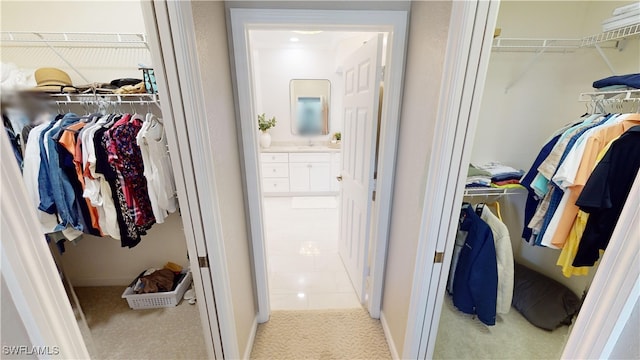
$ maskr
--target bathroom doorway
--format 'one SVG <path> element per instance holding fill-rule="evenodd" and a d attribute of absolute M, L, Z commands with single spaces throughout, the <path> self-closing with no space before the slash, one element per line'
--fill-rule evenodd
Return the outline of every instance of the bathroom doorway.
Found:
<path fill-rule="evenodd" d="M 379 103 L 382 84 L 381 80 L 386 33 L 312 30 L 253 30 L 248 33 L 256 112 L 262 120 L 259 151 L 264 229 L 271 310 L 358 308 L 365 300 L 364 264 L 369 250 L 366 243 L 369 216 L 371 208 L 367 194 L 369 190 L 368 178 L 372 178 L 375 161 Z"/>
<path fill-rule="evenodd" d="M 406 27 L 406 12 L 394 11 L 365 13 L 355 17 L 341 11 L 279 11 L 277 15 L 246 9 L 231 9 L 231 18 L 244 158 L 259 310 L 259 322 L 268 321 L 270 308 L 269 296 L 285 282 L 297 282 L 298 288 L 288 288 L 288 298 L 299 307 L 316 303 L 303 290 L 306 278 L 288 276 L 288 280 L 269 275 L 298 261 L 305 270 L 319 270 L 331 262 L 336 266 L 329 277 L 318 277 L 317 283 L 306 287 L 320 289 L 324 286 L 335 297 L 353 298 L 350 293 L 355 291 L 357 304 L 365 305 L 373 318 L 379 317 L 395 155 L 397 124 L 403 71 Z M 331 90 L 328 132 L 303 139 L 289 134 L 292 114 L 289 94 L 280 96 L 280 112 L 266 110 L 275 104 L 270 100 L 265 100 L 259 90 L 274 96 L 289 86 L 269 86 L 259 74 L 261 64 L 266 67 L 267 77 L 288 85 L 292 78 L 278 77 L 280 71 L 299 71 L 297 77 L 311 79 L 337 77 L 335 83 L 329 79 Z M 295 225 L 308 232 L 297 235 L 296 246 L 288 251 L 297 253 L 298 260 L 280 258 L 270 259 L 269 230 L 276 234 L 287 226 L 288 232 Z M 305 60 L 300 46 L 303 39 L 315 42 L 328 55 L 328 48 L 340 49 L 344 59 L 334 56 L 329 75 L 322 77 L 299 69 L 304 64 L 319 68 L 320 56 L 313 56 Z M 275 207 L 279 216 L 278 203 L 292 211 L 312 213 L 311 209 L 295 209 L 295 205 L 323 209 L 331 222 L 313 221 L 294 224 L 292 219 L 276 221 L 277 225 L 269 224 L 269 209 Z M 273 145 L 279 150 L 260 148 L 255 123 L 263 112 L 267 121 L 275 116 L 277 121 L 272 136 Z M 273 44 L 280 34 L 286 43 L 279 55 L 269 54 L 269 50 L 253 51 L 254 35 L 269 30 L 268 42 L 272 52 L 279 48 Z M 324 235 L 335 240 L 332 244 L 299 240 L 309 236 L 316 222 L 326 231 L 339 223 L 338 235 Z M 304 259 L 300 253 L 319 251 L 321 246 L 332 252 L 330 258 Z M 349 64 L 348 55 L 364 48 L 371 48 L 369 53 Z M 336 132 L 341 133 L 342 143 L 339 149 L 332 148 L 331 140 Z M 342 270 L 338 265 L 342 265 L 349 276 L 349 284 L 344 281 Z M 337 22 L 330 26 L 317 19 L 333 19 Z M 330 41 L 314 41 L 314 36 L 334 39 Z M 385 85 L 385 98 L 380 98 L 382 81 Z M 291 198 L 287 200 L 273 200 L 271 195 Z M 327 301 L 321 307 L 335 307 L 328 304 L 341 301 Z M 274 303 L 280 303 L 280 296 L 272 296 Z M 331 210 L 331 202 L 336 203 L 336 209 Z M 262 202 L 263 195 L 270 195 Z"/>

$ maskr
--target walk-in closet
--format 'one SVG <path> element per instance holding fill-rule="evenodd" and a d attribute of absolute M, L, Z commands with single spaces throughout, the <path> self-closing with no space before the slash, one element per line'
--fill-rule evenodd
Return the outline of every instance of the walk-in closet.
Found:
<path fill-rule="evenodd" d="M 5 129 L 10 137 L 31 203 L 22 205 L 36 208 L 40 224 L 34 224 L 48 244 L 62 279 L 90 356 L 97 359 L 207 358 L 207 350 L 200 312 L 194 289 L 180 205 L 185 206 L 178 196 L 173 166 L 166 136 L 166 120 L 159 105 L 167 98 L 158 92 L 140 1 L 113 3 L 105 2 L 11 2 L 2 4 L 2 112 Z"/>
<path fill-rule="evenodd" d="M 614 227 L 638 168 L 638 147 L 632 145 L 640 124 L 640 57 L 640 3 L 593 1 L 569 2 L 519 2 L 503 1 L 500 6 L 480 112 L 471 153 L 464 195 L 434 353 L 436 359 L 486 359 L 509 358 L 547 359 L 560 357 L 582 303 L 598 269 L 598 261 Z M 617 165 L 610 159 L 627 155 L 627 166 Z"/>

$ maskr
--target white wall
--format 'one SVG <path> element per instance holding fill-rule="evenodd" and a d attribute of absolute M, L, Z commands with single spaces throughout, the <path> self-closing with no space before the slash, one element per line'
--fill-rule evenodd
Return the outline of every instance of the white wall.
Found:
<path fill-rule="evenodd" d="M 401 352 L 404 344 L 417 247 L 429 156 L 433 141 L 433 133 L 437 111 L 451 8 L 451 2 L 424 2 L 418 1 L 412 3 L 404 84 L 404 96 L 402 104 L 399 134 L 397 159 L 387 260 L 382 307 L 382 312 L 389 328 L 392 341 Z"/>
<path fill-rule="evenodd" d="M 62 265 L 73 286 L 127 286 L 142 271 L 150 267 L 161 268 L 169 261 L 179 264 L 185 268 L 189 266 L 186 244 L 182 223 L 179 213 L 174 213 L 167 218 L 163 224 L 157 224 L 152 227 L 137 246 L 131 249 L 121 247 L 120 241 L 107 237 L 99 237 L 83 234 L 83 238 L 77 245 L 67 242 L 65 246 L 66 251 L 61 257 Z"/>
<path fill-rule="evenodd" d="M 139 1 L 130 0 L 128 1 L 1 1 L 0 6 L 0 22 L 2 31 L 55 32 L 82 32 L 145 33 L 142 12 Z M 59 52 L 91 82 L 108 82 L 114 79 L 128 77 L 141 78 L 142 74 L 138 69 L 138 62 L 152 66 L 148 49 L 108 49 L 90 48 L 76 49 L 56 47 Z M 34 70 L 40 67 L 56 67 L 68 72 L 74 84 L 79 85 L 87 83 L 53 52 L 41 43 L 38 47 L 3 47 L 0 58 L 4 63 L 14 63 L 21 69 Z"/>
<path fill-rule="evenodd" d="M 291 121 L 289 82 L 293 79 L 328 79 L 330 83 L 330 95 L 329 134 L 325 136 L 316 136 L 313 140 L 329 140 L 334 132 L 341 131 L 343 122 L 341 112 L 342 104 L 343 82 L 342 75 L 336 72 L 336 51 L 328 47 L 308 46 L 302 44 L 298 47 L 276 48 L 272 49 L 266 48 L 251 49 L 255 54 L 253 58 L 254 62 L 256 91 L 256 105 L 258 114 L 265 113 L 268 119 L 275 115 L 278 124 L 270 130 L 273 142 L 306 142 L 309 138 L 292 134 Z"/>
<path fill-rule="evenodd" d="M 612 75 L 594 48 L 585 48 L 572 53 L 549 53 L 541 55 L 520 80 L 505 93 L 506 86 L 525 69 L 534 53 L 492 52 L 484 95 L 472 155 L 472 162 L 500 161 L 517 168 L 528 170 L 540 149 L 553 131 L 568 122 L 578 118 L 586 111 L 584 104 L 577 101 L 580 92 L 593 91 L 591 85 L 593 81 Z M 501 37 L 544 38 L 579 38 L 601 32 L 601 21 L 610 16 L 613 9 L 629 2 L 589 1 L 544 2 L 530 1 L 502 1 L 497 24 L 502 30 Z M 580 295 L 592 278 L 594 271 L 587 277 L 565 278 L 556 263 L 560 251 L 544 248 L 527 246 L 520 237 L 523 225 L 523 213 L 525 197 L 505 198 L 509 221 L 507 220 L 514 246 L 514 253 L 517 260 L 563 283 Z M 620 74 L 640 72 L 639 40 L 631 40 L 624 51 L 620 52 L 614 49 L 604 49 L 614 67 Z"/>
<path fill-rule="evenodd" d="M 164 224 L 156 224 L 134 249 L 120 248 L 120 242 L 107 237 L 101 238 L 87 235 L 77 245 L 67 244 L 67 251 L 61 258 L 72 284 L 86 286 L 127 285 L 144 269 L 150 267 L 161 267 L 169 260 L 185 266 L 189 265 L 186 256 L 186 242 L 179 215 L 175 214 Z M 1 1 L 1 31 L 80 32 L 100 32 L 141 33 L 145 31 L 140 1 L 43 1 L 39 2 Z M 129 77 L 142 77 L 137 67 L 138 62 L 150 62 L 149 50 L 115 49 L 84 49 L 60 49 L 80 72 L 91 81 L 109 81 L 116 78 Z M 41 67 L 58 67 L 68 72 L 74 84 L 85 84 L 83 80 L 47 48 L 20 48 L 8 47 L 3 45 L 1 56 L 3 62 L 14 62 L 19 68 L 34 69 Z"/>
<path fill-rule="evenodd" d="M 252 327 L 256 319 L 257 307 L 255 298 L 248 224 L 245 214 L 245 201 L 241 165 L 241 154 L 238 141 L 239 137 L 236 126 L 236 116 L 228 46 L 224 2 L 206 2 L 192 2 L 196 35 L 197 51 L 205 96 L 206 120 L 209 125 L 210 137 L 212 141 L 210 151 L 216 170 L 216 181 L 225 251 L 230 279 L 231 294 L 234 310 L 236 332 L 239 351 L 243 354 L 252 335 Z"/>

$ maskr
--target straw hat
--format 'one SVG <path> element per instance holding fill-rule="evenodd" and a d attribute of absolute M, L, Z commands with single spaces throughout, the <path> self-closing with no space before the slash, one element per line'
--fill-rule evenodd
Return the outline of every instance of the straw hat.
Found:
<path fill-rule="evenodd" d="M 36 70 L 34 75 L 37 85 L 37 86 L 31 90 L 43 92 L 51 92 L 55 93 L 64 92 L 75 92 L 76 90 L 73 86 L 69 75 L 65 72 L 56 68 L 40 68 Z"/>

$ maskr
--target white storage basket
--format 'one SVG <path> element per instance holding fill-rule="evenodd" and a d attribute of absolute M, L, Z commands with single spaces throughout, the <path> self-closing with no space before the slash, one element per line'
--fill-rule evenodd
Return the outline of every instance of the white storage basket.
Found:
<path fill-rule="evenodd" d="M 187 272 L 183 279 L 179 282 L 174 291 L 168 292 L 163 292 L 144 294 L 136 294 L 131 287 L 127 287 L 121 297 L 126 299 L 131 309 L 141 309 L 164 308 L 177 306 L 184 294 L 191 284 L 192 276 L 190 272 Z"/>

